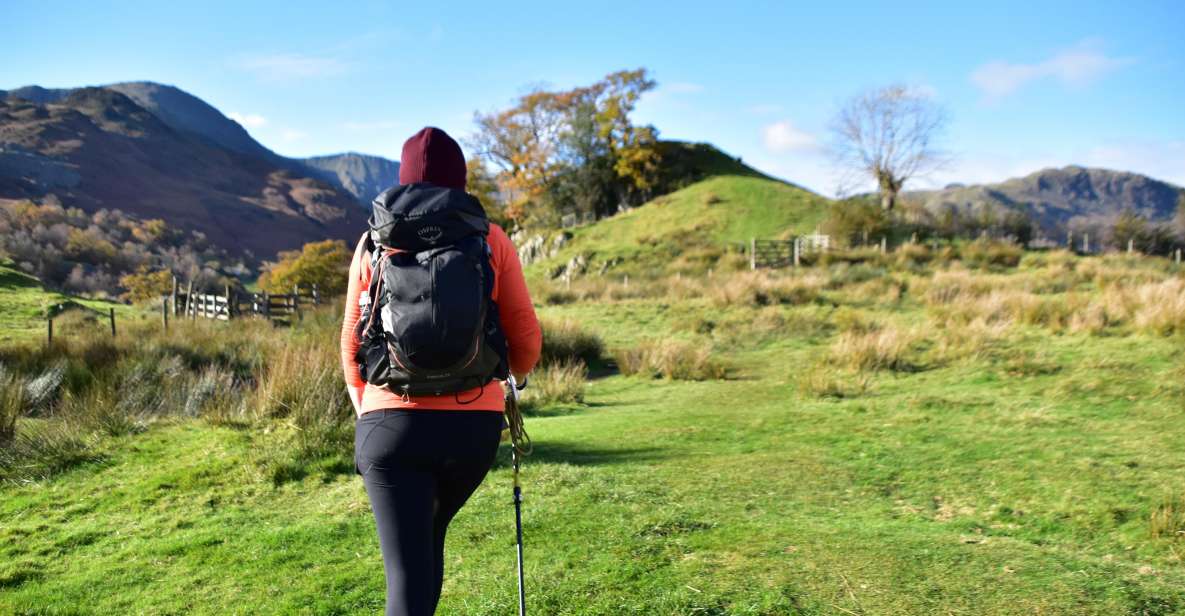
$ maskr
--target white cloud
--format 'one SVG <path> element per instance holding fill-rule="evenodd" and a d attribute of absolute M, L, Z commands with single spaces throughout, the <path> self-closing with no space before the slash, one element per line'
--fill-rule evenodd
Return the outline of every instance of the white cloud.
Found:
<path fill-rule="evenodd" d="M 820 147 L 818 139 L 813 135 L 796 127 L 789 121 L 780 121 L 765 126 L 762 130 L 763 142 L 767 150 L 777 153 L 814 150 Z"/>
<path fill-rule="evenodd" d="M 282 129 L 280 136 L 281 140 L 287 143 L 289 143 L 301 140 L 307 137 L 308 135 L 301 131 L 293 129 Z"/>
<path fill-rule="evenodd" d="M 1071 86 L 1083 86 L 1118 68 L 1131 63 L 1132 59 L 1110 57 L 1098 49 L 1098 41 L 1085 41 L 1073 47 L 1066 49 L 1043 61 L 1034 63 L 1011 63 L 1003 61 L 995 61 L 982 65 L 971 73 L 970 80 L 990 99 L 998 99 L 1010 95 L 1026 85 L 1037 81 L 1049 79 Z"/>
<path fill-rule="evenodd" d="M 246 128 L 258 128 L 266 125 L 268 121 L 264 116 L 257 114 L 243 114 L 236 111 L 228 113 L 227 116 L 241 125 Z"/>
<path fill-rule="evenodd" d="M 309 78 L 335 75 L 344 72 L 348 66 L 343 62 L 333 57 L 322 57 L 299 54 L 266 54 L 262 55 L 251 55 L 238 58 L 234 63 L 238 68 L 256 73 L 263 78 L 272 80 Z"/>

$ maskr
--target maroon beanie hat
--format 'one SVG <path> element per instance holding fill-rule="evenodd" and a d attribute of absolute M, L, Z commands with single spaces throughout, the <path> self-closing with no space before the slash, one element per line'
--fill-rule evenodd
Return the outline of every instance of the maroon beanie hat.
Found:
<path fill-rule="evenodd" d="M 466 186 L 466 163 L 461 149 L 457 142 L 444 131 L 434 127 L 425 127 L 407 140 L 403 145 L 400 164 L 399 181 L 401 185 L 422 182 L 427 182 L 437 186 L 464 190 Z"/>

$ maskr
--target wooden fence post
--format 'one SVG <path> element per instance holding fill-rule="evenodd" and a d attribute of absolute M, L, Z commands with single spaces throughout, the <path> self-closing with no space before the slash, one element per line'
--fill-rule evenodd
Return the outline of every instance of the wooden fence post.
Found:
<path fill-rule="evenodd" d="M 179 288 L 179 284 L 175 274 L 172 278 L 171 304 L 174 318 L 178 313 L 178 307 L 177 303 Z"/>
<path fill-rule="evenodd" d="M 300 293 L 299 284 L 294 285 L 292 299 L 291 298 L 292 305 L 292 309 L 296 316 L 298 320 L 302 320 L 302 316 L 299 305 Z"/>
<path fill-rule="evenodd" d="M 232 317 L 232 308 L 231 299 L 232 297 L 231 290 L 228 284 L 224 288 L 225 309 L 227 318 L 227 321 L 230 321 Z"/>
<path fill-rule="evenodd" d="M 317 283 L 312 283 L 312 297 L 314 306 L 319 306 L 319 292 Z"/>
<path fill-rule="evenodd" d="M 1067 234 L 1067 240 L 1066 245 L 1068 250 L 1073 250 L 1073 231 L 1068 229 Z"/>
<path fill-rule="evenodd" d="M 269 294 L 265 291 L 262 295 L 262 313 L 266 318 L 270 318 L 270 298 Z"/>
<path fill-rule="evenodd" d="M 164 331 L 167 332 L 168 328 L 169 296 L 162 297 L 162 308 L 161 313 Z M 176 288 L 176 283 L 174 281 L 174 292 Z"/>
<path fill-rule="evenodd" d="M 1084 233 L 1083 240 L 1083 253 L 1089 253 L 1090 251 L 1089 233 Z"/>
<path fill-rule="evenodd" d="M 114 308 L 112 306 L 109 310 L 109 314 L 111 334 L 114 339 L 116 336 L 116 325 Z"/>
<path fill-rule="evenodd" d="M 47 345 L 52 345 L 53 339 L 53 318 L 52 313 L 47 317 Z"/>
<path fill-rule="evenodd" d="M 1176 251 L 1175 258 L 1176 263 L 1180 266 L 1182 259 L 1182 251 L 1179 247 Z"/>
<path fill-rule="evenodd" d="M 757 266 L 756 255 L 756 239 L 751 237 L 749 246 L 750 266 L 751 270 L 755 270 Z"/>
<path fill-rule="evenodd" d="M 882 235 L 880 246 L 880 250 L 881 254 L 887 254 L 887 237 Z"/>
<path fill-rule="evenodd" d="M 1127 254 L 1129 255 L 1133 254 L 1134 248 L 1134 238 L 1129 238 L 1128 244 L 1127 247 Z"/>
<path fill-rule="evenodd" d="M 188 283 L 187 288 L 185 314 L 187 317 L 190 316 L 191 311 L 195 308 L 193 304 L 193 282 L 192 277 Z"/>
<path fill-rule="evenodd" d="M 795 237 L 793 245 L 793 264 L 796 268 L 800 266 L 801 242 L 801 238 Z"/>

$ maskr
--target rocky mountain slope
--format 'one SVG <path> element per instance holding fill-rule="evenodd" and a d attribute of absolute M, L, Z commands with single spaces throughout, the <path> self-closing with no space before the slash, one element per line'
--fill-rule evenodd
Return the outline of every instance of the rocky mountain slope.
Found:
<path fill-rule="evenodd" d="M 216 145 L 236 152 L 265 159 L 279 167 L 286 168 L 299 175 L 310 175 L 349 193 L 361 204 L 368 208 L 372 197 L 397 181 L 398 163 L 381 157 L 353 152 L 308 158 L 289 158 L 277 154 L 258 142 L 239 124 L 200 98 L 173 86 L 141 81 L 111 84 L 101 87 L 121 93 L 157 117 L 166 125 L 179 132 L 195 135 Z M 6 92 L 0 90 L 0 98 L 19 98 L 40 104 L 59 103 L 78 88 L 50 89 L 34 86 L 27 86 Z"/>
<path fill-rule="evenodd" d="M 359 203 L 369 209 L 371 200 L 384 190 L 398 182 L 399 163 L 382 157 L 351 152 L 333 155 L 305 158 L 299 160 L 323 180 L 339 185 L 355 197 Z"/>
<path fill-rule="evenodd" d="M 1045 169 L 1026 176 L 994 184 L 969 186 L 953 185 L 941 190 L 908 192 L 906 198 L 923 204 L 935 214 L 953 208 L 961 213 L 974 213 L 988 206 L 1027 212 L 1042 230 L 1049 234 L 1058 233 L 1069 227 L 1104 224 L 1128 209 L 1152 221 L 1165 222 L 1174 216 L 1180 196 L 1185 189 L 1138 174 L 1105 169 L 1068 166 L 1060 169 Z"/>
<path fill-rule="evenodd" d="M 117 208 L 141 218 L 160 218 L 181 229 L 198 231 L 229 252 L 256 261 L 315 240 L 329 238 L 353 239 L 363 227 L 365 217 L 353 195 L 289 164 L 265 149 L 242 131 L 216 120 L 225 117 L 208 105 L 177 106 L 177 97 L 190 104 L 195 99 L 174 88 L 138 86 L 130 89 L 147 107 L 115 88 L 83 88 L 71 90 L 24 89 L 0 95 L 0 199 L 56 200 L 88 212 Z"/>

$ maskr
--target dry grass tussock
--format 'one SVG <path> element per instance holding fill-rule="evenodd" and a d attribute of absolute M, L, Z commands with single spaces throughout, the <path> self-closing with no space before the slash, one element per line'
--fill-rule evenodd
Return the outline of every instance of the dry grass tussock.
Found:
<path fill-rule="evenodd" d="M 1134 324 L 1138 329 L 1161 335 L 1169 335 L 1175 333 L 1185 333 L 1185 279 L 1177 278 L 1154 283 L 1143 284 L 1135 289 L 1135 307 L 1133 311 Z"/>
<path fill-rule="evenodd" d="M 787 274 L 765 271 L 749 271 L 737 273 L 722 277 L 706 289 L 706 294 L 710 302 L 717 307 L 742 306 L 762 306 L 779 304 L 796 305 L 811 303 L 819 299 L 821 291 L 826 287 L 827 277 L 814 272 L 803 274 Z"/>
<path fill-rule="evenodd" d="M 1149 518 L 1149 526 L 1150 534 L 1154 538 L 1185 542 L 1185 492 L 1164 498 L 1160 504 L 1154 508 Z"/>
<path fill-rule="evenodd" d="M 1147 269 L 1129 279 L 1091 274 L 1082 279 L 1083 270 L 1099 266 L 1082 264 L 1073 272 L 1064 269 L 1061 273 L 1038 270 L 1011 276 L 972 273 L 965 270 L 938 271 L 930 280 L 920 283 L 923 301 L 930 308 L 932 317 L 946 327 L 962 327 L 978 320 L 987 324 L 1026 325 L 1043 327 L 1055 332 L 1098 334 L 1123 328 L 1154 335 L 1170 335 L 1185 331 L 1185 280 Z"/>
<path fill-rule="evenodd" d="M 598 335 L 585 329 L 574 319 L 552 319 L 542 318 L 540 322 L 543 333 L 543 343 L 541 363 L 548 364 L 569 361 L 576 361 L 591 365 L 599 360 L 604 352 L 604 344 Z"/>
<path fill-rule="evenodd" d="M 583 404 L 584 394 L 589 369 L 581 360 L 565 359 L 559 361 L 542 365 L 535 370 L 530 377 L 528 387 L 524 390 L 521 406 L 524 411 L 534 411 L 546 406 L 569 404 Z"/>
<path fill-rule="evenodd" d="M 692 343 L 679 340 L 644 340 L 630 348 L 619 350 L 615 355 L 619 370 L 624 374 L 681 380 L 705 380 L 726 378 L 729 369 L 707 343 Z"/>
<path fill-rule="evenodd" d="M 797 383 L 800 394 L 810 397 L 843 399 L 864 396 L 872 390 L 872 375 L 866 372 L 843 370 L 838 370 L 832 365 L 826 362 L 818 362 L 799 376 Z"/>
<path fill-rule="evenodd" d="M 866 331 L 847 331 L 840 334 L 830 348 L 829 361 L 833 365 L 856 371 L 871 371 L 882 370 L 907 371 L 915 369 L 916 365 L 909 359 L 911 347 L 920 340 L 920 335 L 913 331 L 891 326 L 885 326 Z"/>

